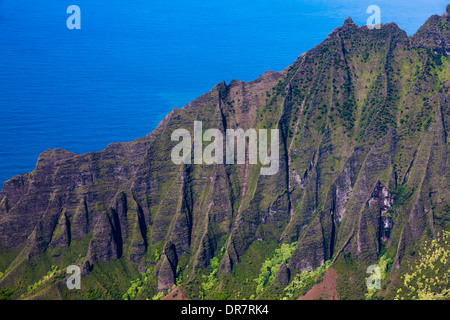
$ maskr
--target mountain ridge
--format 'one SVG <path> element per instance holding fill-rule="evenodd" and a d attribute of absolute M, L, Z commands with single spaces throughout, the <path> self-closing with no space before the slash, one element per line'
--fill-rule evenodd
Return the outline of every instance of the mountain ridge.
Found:
<path fill-rule="evenodd" d="M 342 298 L 364 297 L 365 266 L 376 262 L 386 252 L 393 261 L 391 280 L 395 282 L 405 260 L 421 240 L 435 237 L 439 230 L 449 230 L 448 140 L 450 64 L 448 57 L 450 5 L 443 16 L 431 16 L 414 35 L 408 37 L 395 23 L 383 24 L 379 30 L 356 26 L 350 18 L 328 35 L 323 42 L 299 56 L 295 62 L 280 72 L 268 71 L 251 82 L 232 80 L 228 85 L 223 81 L 181 109 L 175 108 L 165 117 L 153 132 L 132 142 L 112 143 L 100 152 L 79 155 L 60 149 L 46 151 L 39 156 L 35 171 L 8 179 L 0 193 L 0 255 L 1 287 L 15 287 L 18 295 L 33 296 L 38 292 L 25 292 L 20 283 L 36 280 L 42 273 L 34 271 L 55 264 L 63 268 L 69 263 L 83 266 L 83 272 L 92 289 L 104 288 L 103 295 L 110 298 L 121 297 L 129 279 L 148 273 L 146 288 L 138 291 L 140 299 L 170 289 L 176 284 L 184 284 L 191 298 L 250 298 L 254 283 L 238 291 L 239 282 L 257 278 L 263 261 L 269 259 L 279 245 L 298 243 L 287 262 L 280 266 L 280 278 L 292 283 L 296 275 L 308 270 L 315 270 L 330 260 L 342 279 L 349 274 L 359 281 L 346 285 L 360 288 L 349 294 L 344 283 L 337 283 Z M 223 132 L 228 128 L 276 128 L 280 130 L 280 169 L 275 176 L 259 176 L 258 166 L 242 165 L 175 165 L 170 161 L 171 133 L 176 127 L 191 130 L 194 121 L 203 121 L 205 128 L 217 128 Z M 263 286 L 265 290 L 259 297 L 282 297 L 284 288 L 276 280 Z M 67 297 L 80 298 L 79 293 L 65 292 L 61 281 L 51 284 Z M 100 274 L 106 270 L 120 287 L 107 284 Z M 392 289 L 383 293 L 392 297 Z M 18 280 L 24 274 L 28 280 Z"/>

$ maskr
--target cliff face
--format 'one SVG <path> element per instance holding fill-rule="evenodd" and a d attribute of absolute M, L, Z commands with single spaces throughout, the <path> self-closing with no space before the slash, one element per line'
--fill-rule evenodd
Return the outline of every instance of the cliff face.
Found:
<path fill-rule="evenodd" d="M 448 147 L 448 127 L 450 119 L 450 48 L 450 16 L 446 15 L 431 17 L 414 36 L 409 37 L 393 23 L 382 26 L 380 30 L 356 26 L 349 18 L 319 45 L 302 55 L 290 66 L 281 72 L 267 72 L 252 82 L 233 81 L 216 85 L 212 90 L 180 109 L 174 109 L 151 134 L 132 142 L 111 144 L 104 151 L 79 155 L 62 150 L 53 150 L 42 153 L 33 172 L 15 177 L 6 182 L 0 194 L 0 269 L 3 273 L 0 286 L 16 288 L 18 296 L 27 282 L 33 282 L 44 274 L 30 271 L 40 265 L 57 265 L 63 268 L 73 264 L 82 266 L 92 288 L 109 285 L 100 273 L 107 272 L 114 279 L 130 279 L 145 271 L 150 277 L 147 295 L 170 288 L 177 282 L 185 284 L 194 299 L 202 289 L 202 273 L 214 272 L 219 290 L 236 299 L 237 273 L 256 278 L 263 260 L 271 256 L 275 245 L 298 242 L 288 264 L 284 264 L 277 277 L 285 287 L 296 272 L 315 269 L 329 260 L 337 261 L 341 255 L 347 254 L 367 265 L 376 262 L 382 250 L 388 250 L 399 269 L 409 252 L 423 240 L 450 226 L 448 203 L 450 198 Z M 216 128 L 223 132 L 227 129 L 280 129 L 280 164 L 278 172 L 271 176 L 260 175 L 260 165 L 175 165 L 171 160 L 171 151 L 177 142 L 170 141 L 172 132 L 182 127 L 193 133 L 193 121 L 203 121 L 203 129 Z M 112 287 L 102 293 L 110 297 L 120 297 L 124 292 Z M 211 266 L 213 257 L 218 259 L 218 267 Z"/>

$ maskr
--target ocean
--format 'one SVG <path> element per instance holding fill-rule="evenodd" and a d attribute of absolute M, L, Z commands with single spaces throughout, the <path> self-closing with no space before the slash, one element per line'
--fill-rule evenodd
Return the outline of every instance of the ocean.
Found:
<path fill-rule="evenodd" d="M 370 15 L 366 11 L 368 6 L 374 4 L 381 8 L 381 23 L 395 22 L 411 36 L 433 14 L 443 14 L 448 1 L 435 0 L 379 1 L 233 0 L 223 1 L 178 0 L 166 1 L 142 0 L 119 1 L 75 0 L 46 0 L 40 1 L 0 0 L 0 184 L 16 175 L 32 171 L 40 153 L 48 149 L 61 148 L 78 153 L 103 150 L 110 142 L 131 141 L 152 131 L 167 113 L 175 107 L 179 108 L 224 80 L 228 83 L 232 79 L 251 81 L 267 70 L 280 71 L 294 62 L 299 55 L 318 44 L 350 15 L 357 25 L 364 25 Z M 68 29 L 66 23 L 69 16 L 66 9 L 71 5 L 77 5 L 81 10 L 81 29 Z"/>

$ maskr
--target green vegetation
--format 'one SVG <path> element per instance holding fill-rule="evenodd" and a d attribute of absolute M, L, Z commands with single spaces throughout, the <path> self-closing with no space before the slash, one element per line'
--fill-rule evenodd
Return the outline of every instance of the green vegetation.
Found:
<path fill-rule="evenodd" d="M 394 192 L 392 193 L 394 200 L 394 205 L 399 206 L 405 205 L 408 200 L 414 193 L 417 188 L 416 186 L 412 187 L 413 188 L 409 187 L 405 184 L 406 185 L 398 185 Z"/>
<path fill-rule="evenodd" d="M 269 259 L 264 262 L 261 268 L 259 277 L 255 280 L 257 284 L 256 291 L 256 295 L 261 294 L 268 285 L 272 283 L 280 267 L 283 263 L 288 264 L 291 257 L 298 243 L 295 242 L 291 244 L 282 244 L 280 248 L 276 249 L 274 255 Z"/>
<path fill-rule="evenodd" d="M 388 272 L 389 271 L 392 264 L 392 259 L 388 257 L 387 253 L 384 253 L 380 258 L 377 264 L 375 264 L 379 267 L 380 273 L 380 281 L 382 282 L 384 281 Z M 379 289 L 375 288 L 371 289 L 368 289 L 368 291 L 364 298 L 367 300 L 371 300 L 376 298 L 376 295 L 379 291 Z M 367 279 L 373 279 L 373 281 L 376 281 L 374 277 L 370 278 L 370 277 Z"/>
<path fill-rule="evenodd" d="M 215 257 L 210 260 L 210 267 L 212 270 L 209 275 L 204 275 L 202 276 L 203 282 L 201 283 L 201 287 L 200 298 L 202 299 L 217 290 L 217 286 L 219 281 L 217 275 L 219 269 L 220 263 L 220 261 L 224 254 L 226 250 L 226 247 L 222 247 L 220 251 L 218 256 Z"/>
<path fill-rule="evenodd" d="M 152 300 L 160 300 L 168 294 L 170 293 L 170 290 L 169 290 L 166 292 L 162 291 L 157 293 L 156 295 L 152 297 Z"/>
<path fill-rule="evenodd" d="M 271 258 L 277 248 L 279 248 L 277 241 L 254 241 L 250 246 L 244 255 L 240 257 L 240 262 L 234 266 L 231 275 L 224 275 L 221 285 L 222 293 L 228 296 L 229 299 L 248 299 L 253 295 L 255 295 L 257 283 L 253 280 L 259 277 L 261 266 L 266 260 Z"/>
<path fill-rule="evenodd" d="M 366 278 L 369 276 L 366 272 L 368 266 L 366 261 L 360 259 L 354 254 L 347 252 L 344 254 L 340 254 L 336 261 L 333 264 L 333 268 L 337 273 L 339 275 L 336 280 L 336 289 L 339 294 L 339 298 L 343 300 L 347 300 L 364 299 L 367 292 Z"/>
<path fill-rule="evenodd" d="M 155 248 L 154 257 L 155 261 L 158 262 L 161 256 L 161 253 L 156 249 Z"/>
<path fill-rule="evenodd" d="M 321 281 L 325 272 L 331 264 L 331 260 L 329 260 L 313 271 L 308 270 L 297 273 L 287 287 L 284 289 L 283 300 L 288 300 L 295 299 L 307 293 L 313 286 Z"/>
<path fill-rule="evenodd" d="M 176 285 L 180 285 L 182 284 L 184 279 L 183 274 L 183 270 L 182 270 L 180 265 L 178 265 L 176 271 Z"/>
<path fill-rule="evenodd" d="M 450 300 L 450 232 L 444 231 L 436 236 L 436 238 L 431 241 L 424 240 L 424 248 L 419 251 L 419 258 L 411 263 L 409 271 L 402 277 L 403 282 L 402 287 L 398 289 L 395 299 L 400 300 L 408 299 L 419 300 Z"/>
<path fill-rule="evenodd" d="M 335 105 L 338 112 L 343 121 L 343 124 L 346 129 L 350 131 L 353 127 L 354 126 L 355 118 L 354 116 L 356 108 L 356 104 L 355 100 L 353 96 L 350 96 L 348 100 L 343 101 L 342 105 L 341 103 L 340 105 L 337 101 Z"/>
<path fill-rule="evenodd" d="M 131 285 L 131 280 L 136 279 L 141 277 L 137 270 L 137 267 L 125 259 L 121 259 L 117 260 L 113 260 L 106 263 L 100 263 L 96 264 L 88 279 L 92 277 L 94 281 L 90 285 L 91 287 L 98 286 L 106 290 L 107 298 L 118 299 L 124 299 L 123 295 L 127 292 Z M 138 293 L 146 296 L 152 294 L 156 290 L 153 277 L 148 277 L 146 285 L 139 288 Z"/>
<path fill-rule="evenodd" d="M 86 292 L 84 297 L 86 301 L 87 300 L 98 300 L 102 298 L 104 296 L 105 292 L 99 288 L 89 288 Z"/>
<path fill-rule="evenodd" d="M 34 291 L 40 287 L 43 283 L 49 280 L 55 276 L 56 274 L 60 272 L 60 270 L 58 266 L 51 265 L 51 270 L 41 279 L 37 282 L 32 285 L 28 286 L 27 291 L 29 293 L 33 292 Z"/>
<path fill-rule="evenodd" d="M 134 300 L 143 287 L 148 281 L 150 276 L 151 276 L 151 269 L 148 269 L 147 271 L 143 273 L 135 280 L 131 281 L 130 286 L 130 287 L 127 291 L 122 297 L 125 300 Z"/>
<path fill-rule="evenodd" d="M 9 300 L 13 295 L 14 294 L 12 290 L 8 288 L 1 288 L 0 291 L 0 300 Z"/>

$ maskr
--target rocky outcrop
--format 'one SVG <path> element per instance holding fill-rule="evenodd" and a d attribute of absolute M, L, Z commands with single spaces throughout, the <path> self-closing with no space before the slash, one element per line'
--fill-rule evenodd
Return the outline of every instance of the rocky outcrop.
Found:
<path fill-rule="evenodd" d="M 371 206 L 372 204 L 377 203 L 380 209 L 381 213 L 385 213 L 394 203 L 393 199 L 391 196 L 391 194 L 387 188 L 386 188 L 379 180 L 375 186 L 370 198 L 367 203 L 367 206 Z"/>
<path fill-rule="evenodd" d="M 53 247 L 67 247 L 70 245 L 71 241 L 71 230 L 70 221 L 66 213 L 62 213 L 60 217 L 57 225 L 52 237 L 52 239 L 49 245 Z"/>
<path fill-rule="evenodd" d="M 175 283 L 176 279 L 176 270 L 178 263 L 178 258 L 175 245 L 173 243 L 169 243 L 165 249 L 164 252 L 158 273 L 158 290 L 164 290 L 171 289 Z"/>
<path fill-rule="evenodd" d="M 95 226 L 92 238 L 89 245 L 89 252 L 88 256 L 90 261 L 97 262 L 106 262 L 112 259 L 119 259 L 122 255 L 123 250 L 120 225 L 117 213 L 112 210 L 101 214 Z"/>
<path fill-rule="evenodd" d="M 431 16 L 419 30 L 412 37 L 412 41 L 416 46 L 423 47 L 431 49 L 435 53 L 440 55 L 449 56 L 450 54 L 450 36 L 447 28 L 450 17 L 450 11 L 448 5 L 445 14 L 441 16 L 435 15 Z"/>
<path fill-rule="evenodd" d="M 283 263 L 280 267 L 276 275 L 276 279 L 280 282 L 281 285 L 286 286 L 287 286 L 290 280 L 290 271 L 288 267 L 287 267 L 285 263 Z"/>

